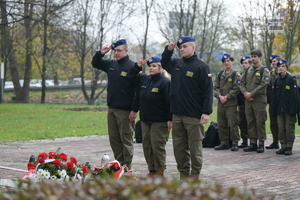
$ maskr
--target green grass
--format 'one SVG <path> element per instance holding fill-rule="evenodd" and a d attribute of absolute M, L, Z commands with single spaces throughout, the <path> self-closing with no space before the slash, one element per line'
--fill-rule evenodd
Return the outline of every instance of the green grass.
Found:
<path fill-rule="evenodd" d="M 79 136 L 98 135 L 107 135 L 107 111 L 98 112 L 90 111 L 71 111 L 63 109 L 65 108 L 94 108 L 100 106 L 76 105 L 65 105 L 43 104 L 13 104 L 5 103 L 0 105 L 0 142 L 20 141 L 58 138 Z M 217 121 L 217 107 L 214 107 L 214 111 L 210 116 L 210 122 Z M 269 118 L 266 123 L 266 133 L 271 135 Z M 300 129 L 296 122 L 296 135 L 299 135 Z M 210 123 L 205 125 L 205 129 L 206 131 Z M 106 106 L 102 106 L 101 107 L 106 108 Z"/>
<path fill-rule="evenodd" d="M 97 106 L 60 105 L 46 104 L 0 104 L 0 142 L 19 141 L 29 140 L 48 139 L 79 136 L 96 135 L 107 135 L 106 111 L 101 112 L 87 111 L 82 112 L 80 111 L 71 111 L 65 110 L 62 108 L 95 107 Z"/>

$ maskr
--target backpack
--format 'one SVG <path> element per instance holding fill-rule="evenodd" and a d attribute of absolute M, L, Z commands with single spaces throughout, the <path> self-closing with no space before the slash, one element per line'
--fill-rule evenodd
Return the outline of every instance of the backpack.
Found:
<path fill-rule="evenodd" d="M 234 70 L 231 76 L 232 80 L 233 80 L 237 72 L 237 71 Z M 222 74 L 224 71 L 225 70 L 221 70 L 219 74 L 218 73 L 218 78 L 220 82 L 220 78 Z M 227 80 L 229 78 L 228 76 Z"/>
<path fill-rule="evenodd" d="M 221 142 L 219 138 L 218 131 L 218 126 L 216 122 L 211 122 L 211 123 L 206 132 L 205 133 L 205 137 L 202 142 L 203 147 L 213 147 L 217 146 L 221 144 Z"/>
<path fill-rule="evenodd" d="M 141 120 L 138 120 L 135 125 L 135 139 L 136 143 L 142 143 L 142 131 L 141 124 Z"/>
<path fill-rule="evenodd" d="M 267 66 L 263 66 L 260 70 L 260 79 L 262 79 L 262 75 L 264 71 L 264 70 L 266 67 Z M 248 71 L 250 67 L 248 67 L 245 71 L 245 84 L 246 86 L 246 82 L 247 78 L 246 80 L 247 75 L 247 71 Z"/>

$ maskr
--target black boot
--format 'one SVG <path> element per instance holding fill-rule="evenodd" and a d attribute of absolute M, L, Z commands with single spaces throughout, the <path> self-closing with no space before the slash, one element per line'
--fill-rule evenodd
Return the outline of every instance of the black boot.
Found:
<path fill-rule="evenodd" d="M 264 151 L 264 145 L 259 145 L 259 147 L 257 149 L 257 153 L 263 153 Z"/>
<path fill-rule="evenodd" d="M 264 147 L 267 149 L 279 149 L 279 145 L 278 142 L 274 142 L 268 146 Z"/>
<path fill-rule="evenodd" d="M 239 149 L 238 145 L 237 144 L 233 144 L 231 148 L 231 151 L 238 151 Z"/>
<path fill-rule="evenodd" d="M 284 153 L 284 155 L 292 155 L 292 148 L 288 147 L 287 147 Z"/>
<path fill-rule="evenodd" d="M 251 143 L 250 144 L 250 145 L 242 150 L 246 151 L 244 152 L 256 151 L 257 149 L 257 144 Z"/>
<path fill-rule="evenodd" d="M 246 142 L 242 142 L 244 143 L 240 143 L 242 144 L 237 147 L 242 148 L 248 147 L 248 143 Z"/>
<path fill-rule="evenodd" d="M 284 154 L 286 150 L 286 148 L 282 148 L 278 150 L 277 149 L 276 154 Z"/>
<path fill-rule="evenodd" d="M 229 149 L 229 146 L 226 144 L 220 144 L 219 146 L 215 146 L 214 149 L 217 150 L 224 150 Z"/>
<path fill-rule="evenodd" d="M 150 170 L 148 176 L 152 177 L 153 176 L 155 175 L 157 171 L 155 170 Z"/>

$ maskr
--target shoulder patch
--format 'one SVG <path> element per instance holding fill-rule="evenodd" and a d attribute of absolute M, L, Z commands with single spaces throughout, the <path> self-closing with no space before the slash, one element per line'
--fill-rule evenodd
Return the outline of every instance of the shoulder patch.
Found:
<path fill-rule="evenodd" d="M 208 74 L 208 77 L 212 77 L 212 74 Z"/>
<path fill-rule="evenodd" d="M 238 76 L 240 77 L 241 76 L 238 72 Z"/>

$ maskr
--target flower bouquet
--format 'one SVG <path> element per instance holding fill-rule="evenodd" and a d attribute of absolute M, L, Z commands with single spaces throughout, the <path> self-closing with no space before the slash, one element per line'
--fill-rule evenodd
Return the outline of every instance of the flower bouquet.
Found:
<path fill-rule="evenodd" d="M 79 164 L 77 164 L 77 159 L 73 157 L 70 157 L 68 162 L 67 154 L 63 153 L 59 153 L 60 149 L 59 147 L 56 152 L 43 153 L 39 154 L 37 161 L 35 161 L 34 165 L 34 169 L 30 169 L 26 175 L 22 179 L 28 180 L 32 180 L 38 182 L 46 180 L 69 181 L 79 180 L 80 181 L 86 176 L 88 172 L 87 167 Z"/>
<path fill-rule="evenodd" d="M 118 179 L 124 175 L 126 176 L 130 176 L 132 175 L 128 167 L 124 166 L 122 166 L 119 162 L 115 160 L 116 161 L 109 162 L 106 164 L 101 168 L 95 167 L 94 171 L 91 174 L 91 175 L 93 178 L 100 177 L 112 176 L 113 178 Z"/>

